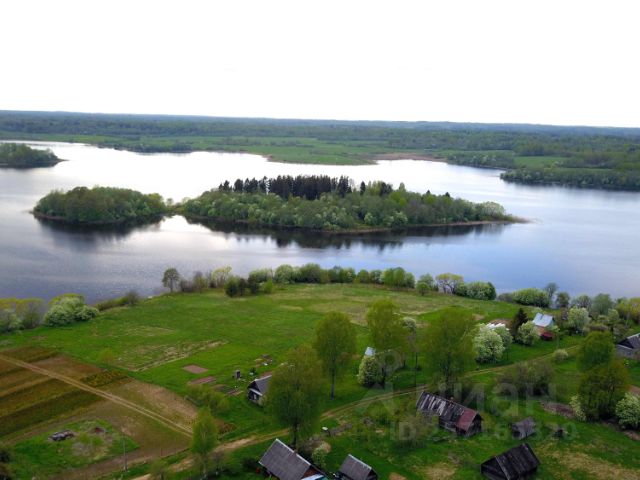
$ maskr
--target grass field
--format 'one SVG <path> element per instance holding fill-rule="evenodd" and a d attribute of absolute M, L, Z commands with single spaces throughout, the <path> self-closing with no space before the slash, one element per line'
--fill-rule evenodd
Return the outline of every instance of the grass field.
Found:
<path fill-rule="evenodd" d="M 188 422 L 196 410 L 182 400 L 191 381 L 204 377 L 213 377 L 212 386 L 230 394 L 230 409 L 217 415 L 230 427 L 222 437 L 223 443 L 258 437 L 259 441 L 230 452 L 230 459 L 239 465 L 244 458 L 257 458 L 270 442 L 267 437 L 281 428 L 263 409 L 247 402 L 245 394 L 251 368 L 260 374 L 274 369 L 289 349 L 312 339 L 315 322 L 331 310 L 348 312 L 357 328 L 359 352 L 363 352 L 368 342 L 364 316 L 370 304 L 381 297 L 395 300 L 403 316 L 414 317 L 423 327 L 451 306 L 470 311 L 478 322 L 512 318 L 519 307 L 509 303 L 480 301 L 434 293 L 421 297 L 413 291 L 397 291 L 371 285 L 323 285 L 294 285 L 276 289 L 273 294 L 230 299 L 217 290 L 198 294 L 165 295 L 146 300 L 138 306 L 107 311 L 91 322 L 56 328 L 40 328 L 3 337 L 3 345 L 16 355 L 60 371 L 71 368 L 49 353 L 53 350 L 70 356 L 83 365 L 81 378 L 100 386 L 106 380 L 109 391 L 146 408 L 155 408 L 177 421 Z M 574 352 L 582 337 L 565 337 L 558 342 L 538 342 L 533 348 L 514 344 L 499 364 L 481 365 L 469 375 L 486 389 L 486 402 L 480 409 L 485 417 L 486 432 L 470 440 L 438 435 L 417 448 L 400 448 L 394 440 L 394 426 L 378 419 L 370 429 L 353 428 L 326 440 L 332 449 L 327 458 L 328 469 L 335 469 L 349 451 L 375 466 L 384 478 L 444 478 L 478 478 L 478 463 L 516 444 L 506 434 L 509 421 L 532 413 L 541 426 L 540 434 L 530 442 L 545 459 L 540 478 L 632 478 L 640 465 L 636 455 L 639 444 L 613 426 L 580 423 L 543 410 L 539 399 L 523 404 L 502 400 L 494 391 L 496 374 L 504 367 L 516 362 L 548 356 L 558 347 Z M 336 400 L 324 399 L 322 425 L 332 427 L 345 424 L 360 425 L 379 398 L 391 399 L 391 404 L 415 401 L 412 370 L 401 370 L 386 390 L 360 388 L 354 377 L 361 354 L 354 356 L 351 371 L 338 383 Z M 37 390 L 51 396 L 64 395 L 67 388 L 49 380 L 31 385 L 28 375 L 0 362 L 0 386 L 24 384 L 32 398 Z M 566 403 L 575 391 L 579 377 L 573 358 L 557 366 L 558 401 Z M 553 425 L 570 423 L 573 434 L 564 441 L 549 437 Z M 9 398 L 5 404 L 0 396 L 0 415 L 17 407 Z M 102 406 L 100 418 L 117 426 L 120 416 L 108 416 Z M 639 385 L 640 370 L 634 365 L 630 367 L 635 384 Z M 95 374 L 93 364 L 119 373 Z M 141 425 L 133 439 L 144 447 L 137 439 L 150 425 Z M 195 365 L 205 370 L 201 373 L 191 373 L 184 368 Z M 240 468 L 239 478 L 258 478 Z M 231 376 L 238 368 L 244 377 L 237 382 Z M 426 373 L 419 371 L 418 383 L 427 383 Z M 172 478 L 188 478 L 188 473 L 175 473 Z M 176 453 L 181 449 L 165 449 L 163 454 Z M 136 467 L 132 472 L 145 473 L 145 467 Z M 183 454 L 173 457 L 173 461 L 182 462 Z M 122 374 L 135 380 L 121 381 Z"/>

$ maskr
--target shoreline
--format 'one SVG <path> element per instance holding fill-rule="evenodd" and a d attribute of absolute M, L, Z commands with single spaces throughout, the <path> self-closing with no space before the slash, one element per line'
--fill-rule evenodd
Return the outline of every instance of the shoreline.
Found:
<path fill-rule="evenodd" d="M 93 226 L 97 227 L 112 226 L 135 225 L 133 224 L 142 225 L 159 221 L 165 218 L 166 215 L 148 217 L 144 217 L 136 220 L 125 219 L 114 221 L 77 222 L 68 220 L 63 217 L 49 215 L 38 212 L 34 210 L 30 210 L 29 213 L 39 220 L 44 220 L 56 223 L 81 227 L 89 227 Z"/>

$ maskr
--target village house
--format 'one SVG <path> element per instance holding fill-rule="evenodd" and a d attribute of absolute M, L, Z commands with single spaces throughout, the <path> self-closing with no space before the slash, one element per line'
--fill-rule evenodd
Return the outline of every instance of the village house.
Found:
<path fill-rule="evenodd" d="M 481 466 L 481 473 L 487 478 L 494 480 L 522 480 L 532 478 L 535 474 L 540 463 L 538 459 L 529 445 L 524 443 L 486 461 Z"/>
<path fill-rule="evenodd" d="M 294 451 L 280 440 L 276 439 L 258 462 L 264 468 L 264 473 L 270 477 L 282 480 L 326 480 L 327 478 L 323 472 Z"/>
<path fill-rule="evenodd" d="M 378 480 L 378 474 L 368 465 L 350 454 L 345 459 L 340 467 L 338 472 L 335 474 L 335 478 L 342 480 Z"/>
<path fill-rule="evenodd" d="M 248 385 L 247 390 L 247 398 L 252 402 L 258 405 L 262 405 L 264 398 L 268 391 L 271 378 L 271 375 L 267 375 L 260 378 L 255 379 Z"/>
<path fill-rule="evenodd" d="M 554 325 L 554 320 L 553 316 L 546 314 L 541 313 L 537 313 L 533 320 L 533 324 L 537 327 L 541 334 Z"/>
<path fill-rule="evenodd" d="M 624 339 L 617 343 L 616 348 L 616 354 L 621 357 L 631 359 L 640 360 L 640 333 L 628 337 Z"/>
<path fill-rule="evenodd" d="M 439 425 L 443 428 L 459 435 L 468 437 L 476 434 L 482 432 L 482 418 L 478 412 L 465 406 L 431 393 L 423 391 L 417 402 L 416 407 L 418 411 L 426 415 L 437 415 L 439 420 Z"/>

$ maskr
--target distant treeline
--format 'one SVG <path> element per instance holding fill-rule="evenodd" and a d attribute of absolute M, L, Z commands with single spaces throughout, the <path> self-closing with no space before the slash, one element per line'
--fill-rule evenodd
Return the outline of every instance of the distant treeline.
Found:
<path fill-rule="evenodd" d="M 510 170 L 502 173 L 501 178 L 506 181 L 519 183 L 544 185 L 553 184 L 565 186 L 584 188 L 598 188 L 614 190 L 640 190 L 640 170 L 618 169 L 564 168 L 551 167 L 543 168 L 534 168 L 530 167 Z"/>
<path fill-rule="evenodd" d="M 197 150 L 222 151 L 246 151 L 270 156 L 280 161 L 307 163 L 333 163 L 354 164 L 370 162 L 377 154 L 406 152 L 409 157 L 414 154 L 440 157 L 453 164 L 507 169 L 503 180 L 525 183 L 555 184 L 594 188 L 638 190 L 640 169 L 640 129 L 542 126 L 538 125 L 484 124 L 434 122 L 376 122 L 248 119 L 137 115 L 109 115 L 39 112 L 0 112 L 0 138 L 33 138 L 81 141 L 107 147 L 143 152 L 189 152 Z M 542 168 L 537 160 L 551 158 L 554 162 Z"/>
<path fill-rule="evenodd" d="M 334 231 L 350 231 L 398 228 L 429 225 L 489 221 L 513 221 L 501 205 L 491 202 L 477 204 L 461 199 L 454 199 L 447 193 L 443 195 L 423 194 L 407 191 L 402 183 L 397 190 L 383 182 L 361 183 L 357 190 L 346 177 L 332 178 L 324 176 L 308 177 L 280 177 L 273 179 L 235 181 L 233 189 L 227 181 L 219 189 L 205 192 L 198 198 L 186 201 L 179 209 L 187 218 L 204 218 L 220 221 L 245 223 L 262 226 Z M 272 184 L 276 186 L 277 194 L 270 194 Z M 297 195 L 292 192 L 297 184 Z"/>
<path fill-rule="evenodd" d="M 218 190 L 225 192 L 248 193 L 272 193 L 284 199 L 291 197 L 302 197 L 308 200 L 315 200 L 320 198 L 324 193 L 334 193 L 342 197 L 353 191 L 352 182 L 348 177 L 342 176 L 338 178 L 334 178 L 324 175 L 299 175 L 295 177 L 289 176 L 279 176 L 275 178 L 249 179 L 237 179 L 232 185 L 228 180 L 219 185 Z"/>
<path fill-rule="evenodd" d="M 67 192 L 53 191 L 41 199 L 35 207 L 33 212 L 37 216 L 71 223 L 84 224 L 111 224 L 152 220 L 159 218 L 167 212 L 167 207 L 159 194 L 143 194 L 134 190 L 106 187 L 95 187 L 90 189 L 85 187 L 77 187 Z"/>
<path fill-rule="evenodd" d="M 62 161 L 50 150 L 37 150 L 23 144 L 9 143 L 4 143 L 0 145 L 0 167 L 23 168 L 52 166 Z"/>

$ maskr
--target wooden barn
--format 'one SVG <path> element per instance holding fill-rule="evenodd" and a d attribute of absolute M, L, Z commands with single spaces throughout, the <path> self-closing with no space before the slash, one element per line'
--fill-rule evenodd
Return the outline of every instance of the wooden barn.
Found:
<path fill-rule="evenodd" d="M 423 391 L 416 405 L 417 410 L 426 415 L 437 415 L 439 419 L 439 425 L 444 428 L 457 434 L 468 437 L 476 434 L 482 432 L 482 418 L 478 412 L 465 406 L 431 393 Z"/>
<path fill-rule="evenodd" d="M 617 343 L 616 347 L 616 351 L 617 355 L 623 358 L 631 359 L 640 360 L 640 334 L 635 334 L 624 339 Z"/>
<path fill-rule="evenodd" d="M 247 390 L 247 398 L 255 404 L 262 405 L 264 397 L 268 391 L 271 378 L 271 375 L 267 375 L 260 378 L 255 379 L 248 385 Z"/>
<path fill-rule="evenodd" d="M 512 424 L 511 426 L 513 438 L 521 440 L 526 438 L 535 434 L 535 422 L 533 418 L 529 417 L 517 422 Z"/>
<path fill-rule="evenodd" d="M 350 454 L 349 453 L 343 462 L 339 470 L 335 475 L 335 478 L 342 480 L 378 480 L 378 474 L 368 465 Z"/>
<path fill-rule="evenodd" d="M 524 443 L 488 460 L 481 465 L 481 473 L 487 478 L 494 480 L 524 480 L 532 478 L 536 473 L 540 462 L 529 445 Z"/>
<path fill-rule="evenodd" d="M 277 438 L 258 462 L 263 467 L 265 475 L 282 480 L 327 480 L 325 474 Z"/>

